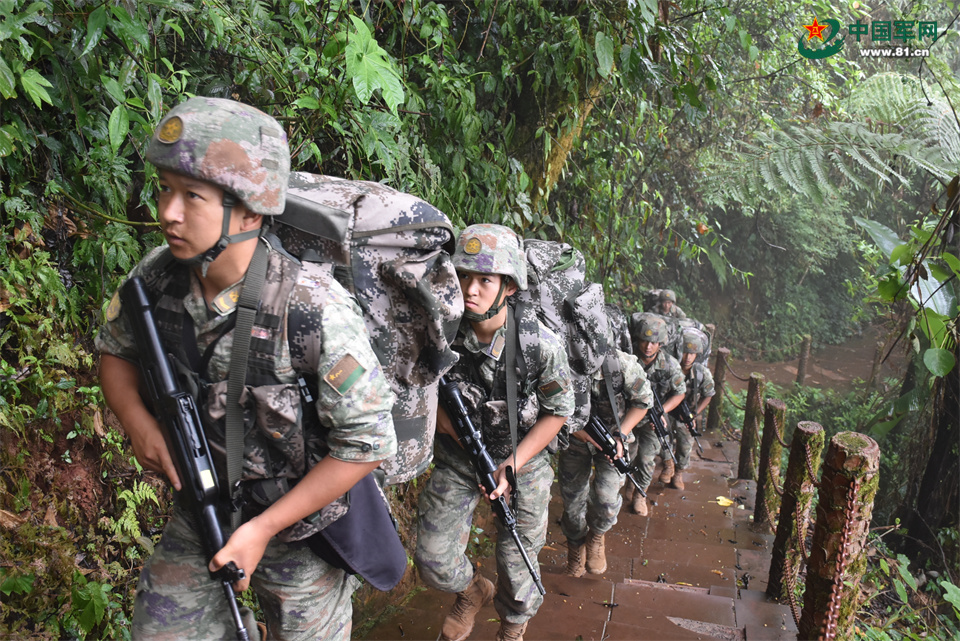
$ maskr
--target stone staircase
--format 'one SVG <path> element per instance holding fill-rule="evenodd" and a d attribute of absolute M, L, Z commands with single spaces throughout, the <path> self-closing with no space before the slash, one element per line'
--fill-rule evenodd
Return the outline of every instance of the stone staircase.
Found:
<path fill-rule="evenodd" d="M 556 487 L 551 504 L 547 543 L 539 557 L 546 594 L 544 602 L 523 636 L 527 640 L 721 640 L 725 641 L 796 640 L 798 631 L 788 607 L 766 599 L 765 592 L 773 534 L 755 531 L 751 521 L 756 483 L 735 480 L 738 443 L 719 443 L 702 436 L 703 459 L 694 454 L 691 468 L 684 472 L 685 491 L 663 487 L 656 479 L 649 488 L 650 517 L 636 516 L 623 507 L 618 524 L 606 535 L 607 573 L 576 578 L 565 576 L 566 546 L 558 523 L 563 508 Z M 385 617 L 362 638 L 369 640 L 431 641 L 438 638 L 441 622 L 456 598 L 452 595 L 425 589 L 416 594 L 395 614 Z M 495 639 L 500 618 L 491 604 L 480 611 L 471 639 Z M 483 559 L 480 572 L 495 581 L 495 564 L 492 559 Z"/>

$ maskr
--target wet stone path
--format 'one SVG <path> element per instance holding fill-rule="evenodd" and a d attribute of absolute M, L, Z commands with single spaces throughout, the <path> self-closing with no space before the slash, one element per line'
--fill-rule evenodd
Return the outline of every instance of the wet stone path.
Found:
<path fill-rule="evenodd" d="M 756 531 L 751 520 L 755 496 L 755 482 L 736 480 L 738 444 L 715 441 L 708 435 L 701 438 L 705 451 L 701 459 L 694 453 L 690 468 L 684 472 L 685 491 L 665 487 L 657 481 L 659 466 L 648 492 L 649 516 L 632 515 L 624 505 L 617 524 L 606 536 L 607 573 L 576 578 L 565 576 L 566 546 L 559 524 L 562 506 L 555 483 L 546 545 L 539 555 L 543 582 L 548 594 L 524 635 L 526 641 L 553 640 L 722 640 L 727 641 L 796 640 L 797 630 L 788 607 L 769 601 L 765 596 L 773 533 Z M 362 638 L 369 640 L 433 641 L 438 638 L 442 620 L 452 606 L 456 595 L 425 589 L 413 596 L 397 613 L 382 620 Z M 482 608 L 470 640 L 495 639 L 500 620 L 492 605 Z M 484 558 L 479 571 L 495 582 L 495 562 Z"/>

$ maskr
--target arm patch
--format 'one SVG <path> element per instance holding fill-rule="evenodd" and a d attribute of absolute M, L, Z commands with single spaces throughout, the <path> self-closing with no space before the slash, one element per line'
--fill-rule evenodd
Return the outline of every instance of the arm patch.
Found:
<path fill-rule="evenodd" d="M 551 381 L 551 382 L 539 387 L 539 391 L 544 397 L 549 398 L 557 395 L 564 391 L 564 388 L 560 382 L 556 381 Z"/>
<path fill-rule="evenodd" d="M 364 367 L 351 355 L 347 354 L 340 359 L 329 371 L 324 374 L 323 379 L 338 395 L 343 396 L 361 377 L 366 371 Z"/>

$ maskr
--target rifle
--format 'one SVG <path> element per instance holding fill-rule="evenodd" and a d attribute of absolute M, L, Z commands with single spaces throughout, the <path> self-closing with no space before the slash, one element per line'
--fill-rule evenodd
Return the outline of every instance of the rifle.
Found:
<path fill-rule="evenodd" d="M 654 430 L 661 444 L 662 450 L 666 450 L 670 455 L 675 464 L 677 464 L 677 460 L 671 448 L 664 420 L 664 410 L 660 399 L 655 387 L 652 387 L 653 405 L 649 412 Z"/>
<path fill-rule="evenodd" d="M 602 453 L 610 459 L 615 468 L 629 479 L 637 491 L 646 499 L 647 495 L 633 475 L 626 451 L 624 447 L 624 456 L 616 457 L 617 447 L 615 439 L 603 421 L 596 414 L 591 414 L 590 419 L 584 429 L 593 441 L 599 446 Z"/>
<path fill-rule="evenodd" d="M 685 397 L 678 406 L 668 414 L 674 418 L 685 424 L 689 432 L 694 439 L 698 449 L 699 454 L 702 456 L 704 452 L 701 444 L 698 438 L 701 434 L 696 428 L 696 416 L 687 402 Z"/>
<path fill-rule="evenodd" d="M 488 495 L 494 491 L 498 484 L 492 475 L 496 467 L 483 442 L 481 434 L 472 423 L 465 407 L 461 393 L 455 382 L 448 381 L 444 375 L 439 378 L 439 399 L 452 422 L 460 442 L 469 455 L 484 492 Z M 512 536 L 540 594 L 545 595 L 545 589 L 536 568 L 532 564 L 518 534 L 516 518 L 507 503 L 505 497 L 501 495 L 492 504 L 492 510 Z"/>
<path fill-rule="evenodd" d="M 126 282 L 121 291 L 121 299 L 125 309 L 129 311 L 135 339 L 140 355 L 140 369 L 148 398 L 163 429 L 167 446 L 172 455 L 183 489 L 179 492 L 187 508 L 199 518 L 201 533 L 209 560 L 224 546 L 224 535 L 217 513 L 219 490 L 216 473 L 194 399 L 180 384 L 161 341 L 145 286 L 141 277 L 133 277 Z M 236 637 L 240 641 L 249 641 L 249 636 L 243 622 L 231 583 L 245 579 L 245 572 L 231 562 L 212 575 L 221 580 L 225 596 L 237 629 Z"/>

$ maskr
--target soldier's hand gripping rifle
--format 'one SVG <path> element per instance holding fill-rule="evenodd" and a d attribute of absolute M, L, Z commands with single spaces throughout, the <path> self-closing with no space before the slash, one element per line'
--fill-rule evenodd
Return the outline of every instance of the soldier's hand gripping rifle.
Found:
<path fill-rule="evenodd" d="M 599 446 L 602 453 L 610 459 L 615 468 L 629 479 L 637 491 L 646 499 L 647 495 L 634 476 L 625 451 L 623 456 L 617 457 L 617 445 L 616 440 L 602 420 L 596 414 L 591 414 L 590 419 L 584 429 L 593 441 Z"/>
<path fill-rule="evenodd" d="M 701 434 L 696 427 L 696 416 L 692 410 L 685 397 L 678 406 L 668 414 L 674 418 L 685 424 L 689 432 L 694 439 L 698 449 L 699 454 L 702 456 L 704 452 L 701 444 L 698 438 Z"/>
<path fill-rule="evenodd" d="M 669 453 L 675 465 L 677 461 L 669 441 L 665 420 L 665 413 L 659 396 L 655 387 L 652 388 L 653 402 L 653 406 L 649 412 L 654 430 L 661 444 L 661 448 Z"/>
<path fill-rule="evenodd" d="M 472 423 L 465 407 L 461 393 L 455 382 L 448 381 L 445 376 L 439 379 L 439 399 L 444 409 L 451 420 L 460 442 L 468 454 L 473 465 L 485 494 L 489 496 L 499 485 L 492 474 L 497 469 L 482 440 L 482 436 Z M 505 497 L 501 495 L 492 504 L 492 510 L 512 536 L 536 586 L 541 595 L 545 595 L 545 590 L 537 570 L 530 560 L 519 536 L 516 518 L 509 507 Z"/>
<path fill-rule="evenodd" d="M 200 523 L 201 533 L 209 560 L 224 546 L 224 535 L 217 513 L 217 506 L 220 499 L 216 473 L 194 399 L 180 384 L 161 341 L 144 284 L 140 276 L 127 280 L 121 291 L 122 306 L 129 313 L 140 358 L 140 368 L 146 393 L 156 416 L 163 429 L 166 442 L 182 484 L 181 497 Z M 237 629 L 236 638 L 240 641 L 249 641 L 248 633 L 243 623 L 231 583 L 245 579 L 244 571 L 231 562 L 213 575 L 221 580 L 225 596 Z"/>

